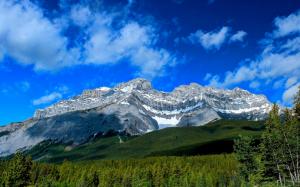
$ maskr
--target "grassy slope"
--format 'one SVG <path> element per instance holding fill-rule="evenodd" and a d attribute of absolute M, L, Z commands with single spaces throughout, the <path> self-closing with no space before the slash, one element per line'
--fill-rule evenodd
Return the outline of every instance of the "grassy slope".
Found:
<path fill-rule="evenodd" d="M 65 159 L 77 161 L 103 159 L 117 159 L 140 158 L 149 156 L 174 155 L 180 156 L 185 155 L 210 154 L 215 154 L 232 151 L 233 140 L 240 135 L 248 135 L 255 136 L 260 134 L 263 127 L 263 122 L 226 120 L 221 120 L 204 126 L 198 127 L 191 127 L 169 128 L 156 131 L 137 137 L 132 137 L 123 143 L 119 143 L 119 140 L 117 136 L 108 137 L 104 138 L 100 138 L 74 148 L 69 151 L 65 151 L 66 145 L 58 144 L 50 144 L 46 143 L 36 146 L 28 152 L 34 157 L 32 158 L 48 162 L 60 162 Z"/>

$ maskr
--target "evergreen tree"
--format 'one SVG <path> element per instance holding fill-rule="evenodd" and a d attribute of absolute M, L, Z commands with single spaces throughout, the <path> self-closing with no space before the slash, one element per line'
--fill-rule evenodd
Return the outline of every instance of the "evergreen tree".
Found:
<path fill-rule="evenodd" d="M 29 183 L 30 185 L 30 173 L 32 165 L 32 161 L 30 157 L 26 157 L 20 153 L 17 153 L 14 157 L 9 163 L 8 170 L 7 168 L 6 175 L 5 186 L 9 187 L 13 186 L 16 187 L 20 187 L 27 186 Z"/>
<path fill-rule="evenodd" d="M 282 171 L 281 173 L 280 157 L 282 150 L 282 137 L 280 133 L 281 132 L 280 127 L 281 129 L 281 122 L 279 114 L 279 107 L 275 104 L 274 104 L 271 111 L 270 112 L 267 120 L 265 124 L 266 128 L 262 136 L 261 149 L 262 156 L 262 160 L 264 165 L 264 179 L 267 180 L 274 180 L 277 178 L 282 185 L 283 180 Z"/>
<path fill-rule="evenodd" d="M 237 159 L 240 163 L 239 169 L 241 174 L 245 179 L 247 182 L 260 181 L 260 169 L 258 149 L 257 142 L 254 138 L 246 136 L 241 136 L 239 139 L 235 140 L 234 149 L 236 156 Z"/>

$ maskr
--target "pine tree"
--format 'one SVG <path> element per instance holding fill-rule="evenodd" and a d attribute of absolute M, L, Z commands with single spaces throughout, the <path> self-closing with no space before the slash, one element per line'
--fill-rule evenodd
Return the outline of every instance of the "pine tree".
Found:
<path fill-rule="evenodd" d="M 6 173 L 6 176 L 5 185 L 9 187 L 12 186 L 19 187 L 28 186 L 26 185 L 30 184 L 30 174 L 32 165 L 32 161 L 30 157 L 26 157 L 20 153 L 17 153 L 11 161 L 10 161 L 8 169 Z"/>
<path fill-rule="evenodd" d="M 266 129 L 262 135 L 261 150 L 262 158 L 262 162 L 264 166 L 264 176 L 267 181 L 277 179 L 281 186 L 286 184 L 286 182 L 295 185 L 300 183 L 299 168 L 299 122 L 297 122 L 297 119 L 291 110 L 287 109 L 284 111 L 283 120 L 281 118 L 279 114 L 279 107 L 275 104 L 272 109 L 266 122 Z"/>
<path fill-rule="evenodd" d="M 282 183 L 283 185 L 283 174 L 281 170 L 280 156 L 282 151 L 282 142 L 283 142 L 281 134 L 280 135 L 281 129 L 281 122 L 279 114 L 279 107 L 275 104 L 274 104 L 272 109 L 269 114 L 269 116 L 265 124 L 266 128 L 262 136 L 261 148 L 262 158 L 263 163 L 265 168 L 264 175 L 265 180 L 273 180 L 277 178 L 281 185 Z"/>
<path fill-rule="evenodd" d="M 259 157 L 257 144 L 255 139 L 251 137 L 245 136 L 241 136 L 239 139 L 235 140 L 234 149 L 236 154 L 237 160 L 241 163 L 239 169 L 242 176 L 243 177 L 244 177 L 247 182 L 256 181 L 260 181 L 260 172 Z"/>

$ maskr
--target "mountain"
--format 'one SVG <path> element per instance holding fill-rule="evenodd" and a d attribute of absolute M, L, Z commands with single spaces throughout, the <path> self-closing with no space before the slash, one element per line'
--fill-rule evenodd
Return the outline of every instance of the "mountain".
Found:
<path fill-rule="evenodd" d="M 70 161 L 81 161 L 106 159 L 125 159 L 140 158 L 156 156 L 184 156 L 212 154 L 231 153 L 233 152 L 234 139 L 238 138 L 239 135 L 258 137 L 260 136 L 264 128 L 263 121 L 229 120 L 222 119 L 203 126 L 191 127 L 169 128 L 151 132 L 140 136 L 131 136 L 112 134 L 105 136 L 93 138 L 89 142 L 76 146 L 66 143 L 47 141 L 42 142 L 25 152 L 33 157 L 33 159 L 45 162 L 63 162 L 66 158 Z"/>
<path fill-rule="evenodd" d="M 60 142 L 72 142 L 73 145 L 78 145 L 83 143 L 96 136 L 105 134 L 111 130 L 118 132 L 125 132 L 131 135 L 138 135 L 167 127 L 200 126 L 219 119 L 234 119 L 263 120 L 267 115 L 271 108 L 271 104 L 265 96 L 253 94 L 245 90 L 238 88 L 231 90 L 225 90 L 208 87 L 204 87 L 195 83 L 188 85 L 179 86 L 169 93 L 158 91 L 152 88 L 151 84 L 148 80 L 137 78 L 126 83 L 122 83 L 113 88 L 102 87 L 92 90 L 85 90 L 82 94 L 54 104 L 44 109 L 37 110 L 32 118 L 20 123 L 14 123 L 4 127 L 0 127 L 0 156 L 9 155 L 19 149 L 27 149 L 45 140 L 54 140 Z"/>

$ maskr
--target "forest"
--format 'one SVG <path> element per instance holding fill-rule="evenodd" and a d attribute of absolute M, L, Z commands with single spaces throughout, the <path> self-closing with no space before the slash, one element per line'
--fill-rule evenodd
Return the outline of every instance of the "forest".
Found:
<path fill-rule="evenodd" d="M 66 161 L 59 165 L 34 162 L 28 157 L 26 157 L 18 153 L 12 160 L 1 163 L 1 186 L 66 186 L 131 186 L 221 186 L 241 186 L 243 181 L 239 176 L 237 172 L 237 162 L 233 155 L 215 155 L 205 156 L 183 157 L 160 157 L 140 159 L 120 160 L 94 161 L 90 162 L 74 163 Z"/>

